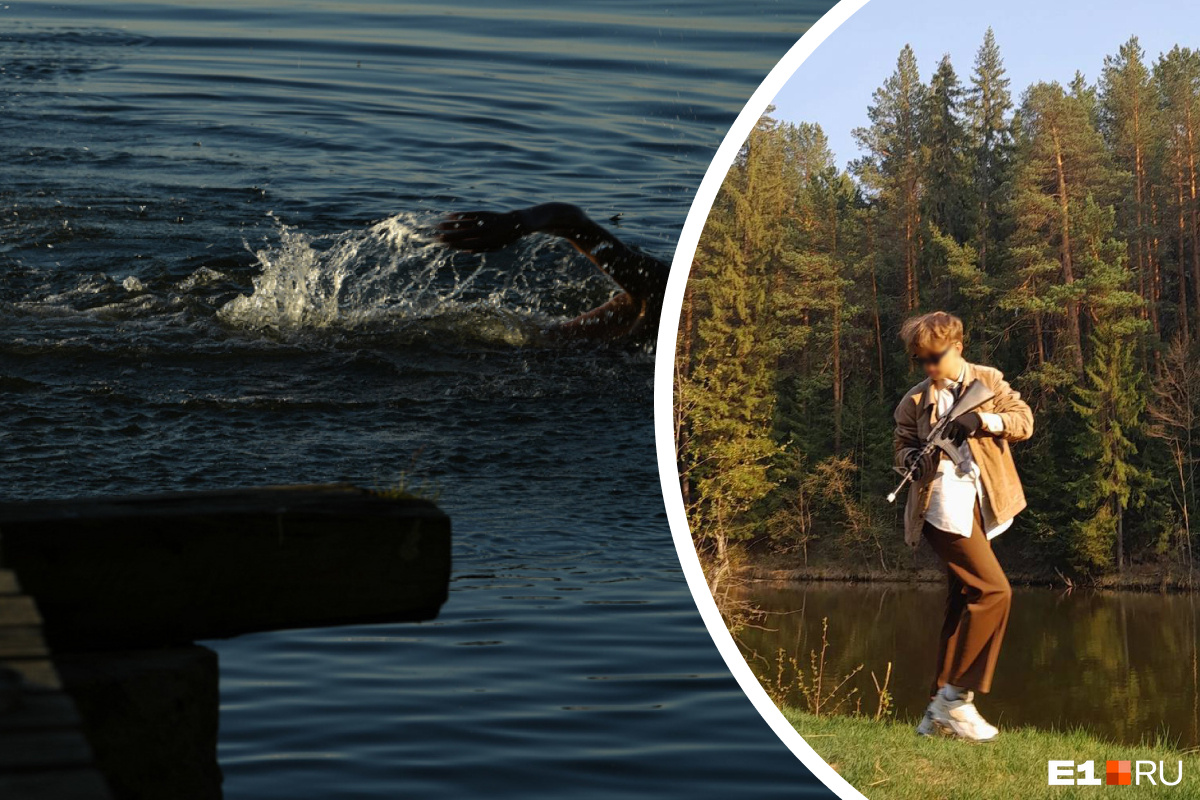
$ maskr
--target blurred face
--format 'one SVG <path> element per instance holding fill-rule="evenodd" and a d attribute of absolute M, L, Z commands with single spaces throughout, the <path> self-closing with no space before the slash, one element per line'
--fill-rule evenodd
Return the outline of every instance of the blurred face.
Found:
<path fill-rule="evenodd" d="M 914 359 L 923 369 L 926 375 L 933 380 L 956 379 L 962 367 L 962 354 L 963 344 L 960 340 L 949 344 L 941 344 L 932 349 L 918 348 L 914 354 Z"/>

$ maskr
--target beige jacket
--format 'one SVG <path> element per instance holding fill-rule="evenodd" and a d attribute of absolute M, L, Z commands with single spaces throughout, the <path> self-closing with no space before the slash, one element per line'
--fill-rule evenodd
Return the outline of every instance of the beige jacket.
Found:
<path fill-rule="evenodd" d="M 995 396 L 981 405 L 976 411 L 995 413 L 1003 419 L 1003 431 L 994 434 L 982 429 L 967 440 L 974 460 L 979 468 L 984 498 L 988 499 L 994 520 L 999 523 L 1009 519 L 1026 507 L 1026 500 L 1011 452 L 1010 443 L 1030 438 L 1034 428 L 1032 411 L 1005 379 L 999 369 L 967 362 L 964 387 L 978 378 L 991 388 Z M 936 388 L 927 377 L 907 392 L 895 410 L 894 465 L 903 468 L 909 450 L 921 447 L 936 421 Z M 925 512 L 928 508 L 932 476 L 937 473 L 931 473 L 911 484 L 905 507 L 905 542 L 913 548 L 920 543 Z"/>

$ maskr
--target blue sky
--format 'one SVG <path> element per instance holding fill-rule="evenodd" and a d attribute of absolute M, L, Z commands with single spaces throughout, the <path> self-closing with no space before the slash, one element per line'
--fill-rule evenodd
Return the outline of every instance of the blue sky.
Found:
<path fill-rule="evenodd" d="M 948 52 L 961 81 L 968 82 L 976 53 L 989 24 L 993 28 L 1008 74 L 1015 103 L 1029 83 L 1044 79 L 1068 83 L 1078 68 L 1091 83 L 1099 76 L 1105 55 L 1112 54 L 1131 35 L 1137 35 L 1149 62 L 1176 44 L 1200 48 L 1200 9 L 1189 0 L 1139 0 L 1135 3 L 1106 0 L 994 0 L 871 0 L 828 37 L 800 67 L 774 99 L 777 119 L 816 122 L 825 130 L 838 163 L 843 166 L 859 154 L 849 131 L 866 123 L 866 110 L 872 94 L 895 69 L 897 56 L 906 42 L 913 46 L 923 78 L 927 81 L 943 54 Z"/>

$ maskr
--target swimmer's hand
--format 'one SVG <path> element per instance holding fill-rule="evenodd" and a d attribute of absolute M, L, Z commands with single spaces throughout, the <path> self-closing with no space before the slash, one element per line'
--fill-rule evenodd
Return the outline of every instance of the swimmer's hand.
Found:
<path fill-rule="evenodd" d="M 442 244 L 469 252 L 487 252 L 502 249 L 533 231 L 527 226 L 521 211 L 500 212 L 482 211 L 449 213 L 438 225 L 434 237 Z"/>

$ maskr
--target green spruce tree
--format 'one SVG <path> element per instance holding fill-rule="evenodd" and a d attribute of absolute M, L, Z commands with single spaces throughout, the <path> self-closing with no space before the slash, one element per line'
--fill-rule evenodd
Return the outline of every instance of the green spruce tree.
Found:
<path fill-rule="evenodd" d="M 1010 83 L 991 27 L 989 27 L 976 56 L 970 87 L 964 105 L 971 145 L 973 185 L 977 204 L 975 246 L 978 252 L 980 271 L 988 274 L 989 256 L 1005 236 L 1006 204 L 1015 148 L 1010 116 L 1013 106 L 1009 87 Z"/>
<path fill-rule="evenodd" d="M 1134 488 L 1147 477 L 1133 459 L 1138 451 L 1134 438 L 1141 423 L 1145 400 L 1130 338 L 1114 326 L 1101 326 L 1092 337 L 1092 356 L 1086 368 L 1084 381 L 1076 386 L 1071 405 L 1080 417 L 1084 428 L 1075 438 L 1075 452 L 1085 471 L 1080 477 L 1068 483 L 1068 490 L 1077 496 L 1077 507 L 1086 514 L 1072 526 L 1072 550 L 1076 567 L 1088 571 L 1106 568 L 1115 562 L 1119 572 L 1126 564 L 1124 522 L 1126 508 L 1144 502 L 1144 494 L 1134 492 Z"/>
<path fill-rule="evenodd" d="M 765 115 L 752 131 L 723 184 L 720 197 L 707 224 L 696 256 L 694 286 L 702 312 L 696 325 L 696 354 L 687 379 L 679 388 L 680 401 L 689 407 L 687 469 L 696 496 L 689 518 L 700 539 L 712 544 L 719 563 L 726 562 L 730 543 L 752 536 L 759 524 L 748 512 L 773 488 L 768 471 L 777 450 L 772 437 L 775 344 L 769 337 L 767 277 L 781 256 L 781 221 L 789 201 L 784 185 L 784 150 L 777 122 Z"/>
<path fill-rule="evenodd" d="M 867 113 L 871 125 L 854 129 L 853 136 L 865 155 L 852 164 L 852 168 L 883 213 L 876 241 L 887 246 L 888 257 L 900 276 L 899 294 L 904 312 L 911 312 L 920 305 L 918 266 L 920 248 L 922 150 L 921 145 L 921 121 L 928 89 L 921 80 L 914 51 L 907 44 L 899 55 L 895 72 L 875 91 Z"/>

